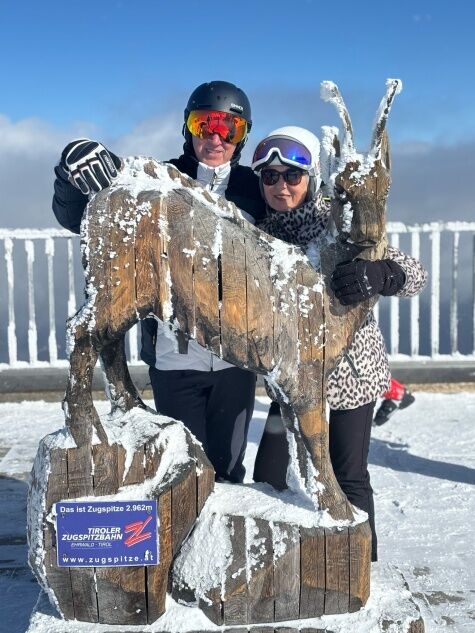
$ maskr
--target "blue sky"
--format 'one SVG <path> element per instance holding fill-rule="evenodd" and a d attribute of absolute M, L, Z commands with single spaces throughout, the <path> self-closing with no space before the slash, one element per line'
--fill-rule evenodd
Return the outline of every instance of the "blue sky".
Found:
<path fill-rule="evenodd" d="M 475 8 L 467 0 L 376 2 L 370 1 L 329 3 L 315 0 L 245 0 L 238 2 L 199 0 L 171 1 L 159 0 L 16 0 L 0 0 L 0 167 L 8 201 L 18 199 L 18 166 L 31 176 L 32 201 L 22 200 L 26 223 L 31 224 L 34 203 L 49 206 L 52 166 L 66 140 L 82 135 L 100 138 L 119 152 L 152 153 L 158 158 L 167 158 L 179 151 L 182 141 L 180 134 L 183 108 L 191 90 L 204 80 L 225 79 L 239 84 L 249 95 L 253 108 L 254 127 L 244 160 L 260 137 L 274 127 L 286 124 L 305 125 L 318 133 L 321 125 L 338 123 L 333 109 L 319 100 L 319 83 L 326 78 L 338 82 L 352 114 L 357 140 L 363 147 L 369 138 L 372 120 L 387 77 L 401 77 L 405 88 L 395 103 L 388 128 L 395 156 L 406 156 L 404 167 L 419 163 L 421 151 L 431 162 L 447 147 L 466 166 L 475 144 L 473 67 Z M 0 209 L 0 226 L 13 220 Z M 38 226 L 50 216 L 36 214 Z M 444 179 L 438 166 L 435 181 Z M 465 155 L 457 151 L 463 144 Z"/>
<path fill-rule="evenodd" d="M 385 77 L 398 75 L 405 83 L 397 125 L 407 127 L 406 134 L 430 140 L 453 129 L 454 120 L 470 123 L 473 131 L 473 82 L 469 82 L 470 65 L 475 61 L 473 41 L 474 5 L 466 1 L 341 2 L 262 0 L 232 2 L 201 0 L 170 1 L 160 0 L 112 0 L 24 1 L 0 2 L 0 75 L 8 89 L 2 92 L 0 110 L 13 120 L 37 116 L 63 128 L 76 121 L 93 121 L 109 135 L 124 133 L 140 120 L 173 107 L 180 107 L 189 90 L 202 81 L 217 78 L 229 79 L 241 85 L 260 102 L 266 92 L 280 94 L 282 101 L 290 98 L 292 90 L 312 92 L 322 79 L 333 79 L 348 96 L 364 93 L 370 109 L 369 96 L 379 97 Z M 268 111 L 278 112 L 279 103 L 269 102 Z M 414 120 L 406 119 L 407 112 L 413 112 Z"/>

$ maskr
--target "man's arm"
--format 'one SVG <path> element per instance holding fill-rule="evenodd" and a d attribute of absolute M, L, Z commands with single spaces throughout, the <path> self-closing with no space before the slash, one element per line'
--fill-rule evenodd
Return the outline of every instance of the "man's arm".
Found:
<path fill-rule="evenodd" d="M 97 192 L 108 187 L 116 176 L 121 166 L 121 159 L 104 147 L 101 143 L 87 139 L 79 139 L 68 144 L 63 151 L 59 162 L 55 169 L 54 194 L 52 204 L 53 211 L 58 222 L 64 227 L 76 233 L 80 233 L 80 225 L 88 200 L 88 194 Z"/>
<path fill-rule="evenodd" d="M 58 164 L 55 168 L 54 196 L 52 202 L 52 208 L 56 218 L 60 225 L 78 234 L 80 233 L 80 225 L 84 211 L 88 202 L 88 196 L 82 194 L 80 190 L 70 183 L 62 167 Z"/>

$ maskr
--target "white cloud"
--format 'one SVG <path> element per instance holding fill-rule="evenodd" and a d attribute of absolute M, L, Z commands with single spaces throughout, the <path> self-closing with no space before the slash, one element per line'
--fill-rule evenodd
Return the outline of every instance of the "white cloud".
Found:
<path fill-rule="evenodd" d="M 0 227 L 36 227 L 57 226 L 51 207 L 54 175 L 53 169 L 65 144 L 72 139 L 82 136 L 98 138 L 120 155 L 143 154 L 163 160 L 180 155 L 183 142 L 181 134 L 182 120 L 180 113 L 174 112 L 145 120 L 128 133 L 116 139 L 105 139 L 94 125 L 87 122 L 79 123 L 68 129 L 59 129 L 39 119 L 27 119 L 15 122 L 0 114 Z M 422 221 L 448 219 L 472 220 L 475 212 L 472 194 L 466 183 L 471 183 L 475 141 L 449 146 L 414 141 L 393 145 L 393 184 L 390 197 L 389 219 L 407 221 Z M 267 121 L 266 129 L 257 125 L 244 152 L 244 162 L 248 163 L 255 144 L 269 128 L 290 119 L 287 111 Z M 305 125 L 305 121 L 300 119 L 296 123 Z M 265 119 L 257 116 L 256 121 Z"/>
<path fill-rule="evenodd" d="M 58 161 L 63 147 L 72 139 L 83 137 L 100 139 L 119 155 L 141 154 L 151 155 L 164 160 L 180 154 L 183 141 L 181 134 L 181 119 L 175 115 L 168 115 L 144 121 L 129 133 L 117 139 L 104 139 L 97 127 L 87 122 L 78 123 L 68 129 L 59 129 L 40 119 L 31 118 L 15 122 L 0 113 L 0 189 L 2 193 L 0 201 L 0 227 L 16 228 L 23 227 L 39 228 L 58 225 L 51 210 L 54 177 L 53 168 Z"/>
<path fill-rule="evenodd" d="M 166 114 L 168 115 L 148 119 L 144 121 L 137 126 L 129 133 L 119 138 L 114 145 L 114 150 L 124 156 L 138 154 L 152 156 L 160 160 L 166 160 L 178 156 L 181 152 L 184 139 L 181 134 L 182 124 L 183 126 L 182 118 L 176 114 Z"/>
<path fill-rule="evenodd" d="M 16 155 L 30 159 L 53 152 L 57 153 L 67 140 L 83 136 L 89 136 L 95 133 L 95 126 L 88 123 L 79 123 L 70 131 L 59 130 L 40 119 L 34 118 L 25 119 L 15 122 L 0 113 L 0 159 L 6 155 Z"/>

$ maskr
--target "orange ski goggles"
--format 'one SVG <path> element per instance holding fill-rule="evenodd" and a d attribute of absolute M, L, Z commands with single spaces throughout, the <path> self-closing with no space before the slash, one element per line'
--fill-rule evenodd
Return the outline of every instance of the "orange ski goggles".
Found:
<path fill-rule="evenodd" d="M 219 111 L 195 110 L 188 115 L 186 123 L 187 128 L 191 134 L 202 139 L 207 139 L 217 134 L 221 137 L 223 141 L 236 145 L 246 137 L 247 133 L 247 121 L 242 117 L 228 113 Z"/>

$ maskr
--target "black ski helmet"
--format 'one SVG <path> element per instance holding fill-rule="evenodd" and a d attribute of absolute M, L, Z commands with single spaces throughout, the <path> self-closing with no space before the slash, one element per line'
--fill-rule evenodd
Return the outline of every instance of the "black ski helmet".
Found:
<path fill-rule="evenodd" d="M 186 126 L 186 122 L 191 111 L 196 110 L 215 110 L 241 116 L 247 120 L 247 133 L 251 130 L 252 125 L 251 108 L 249 100 L 246 94 L 234 84 L 224 81 L 213 81 L 199 85 L 191 94 L 184 112 L 184 124 L 183 133 L 185 140 L 184 149 L 185 153 L 191 153 L 194 157 L 194 152 L 191 139 L 191 134 Z M 241 142 L 237 144 L 231 162 L 234 163 L 238 161 L 242 150 L 247 140 L 247 135 Z"/>

